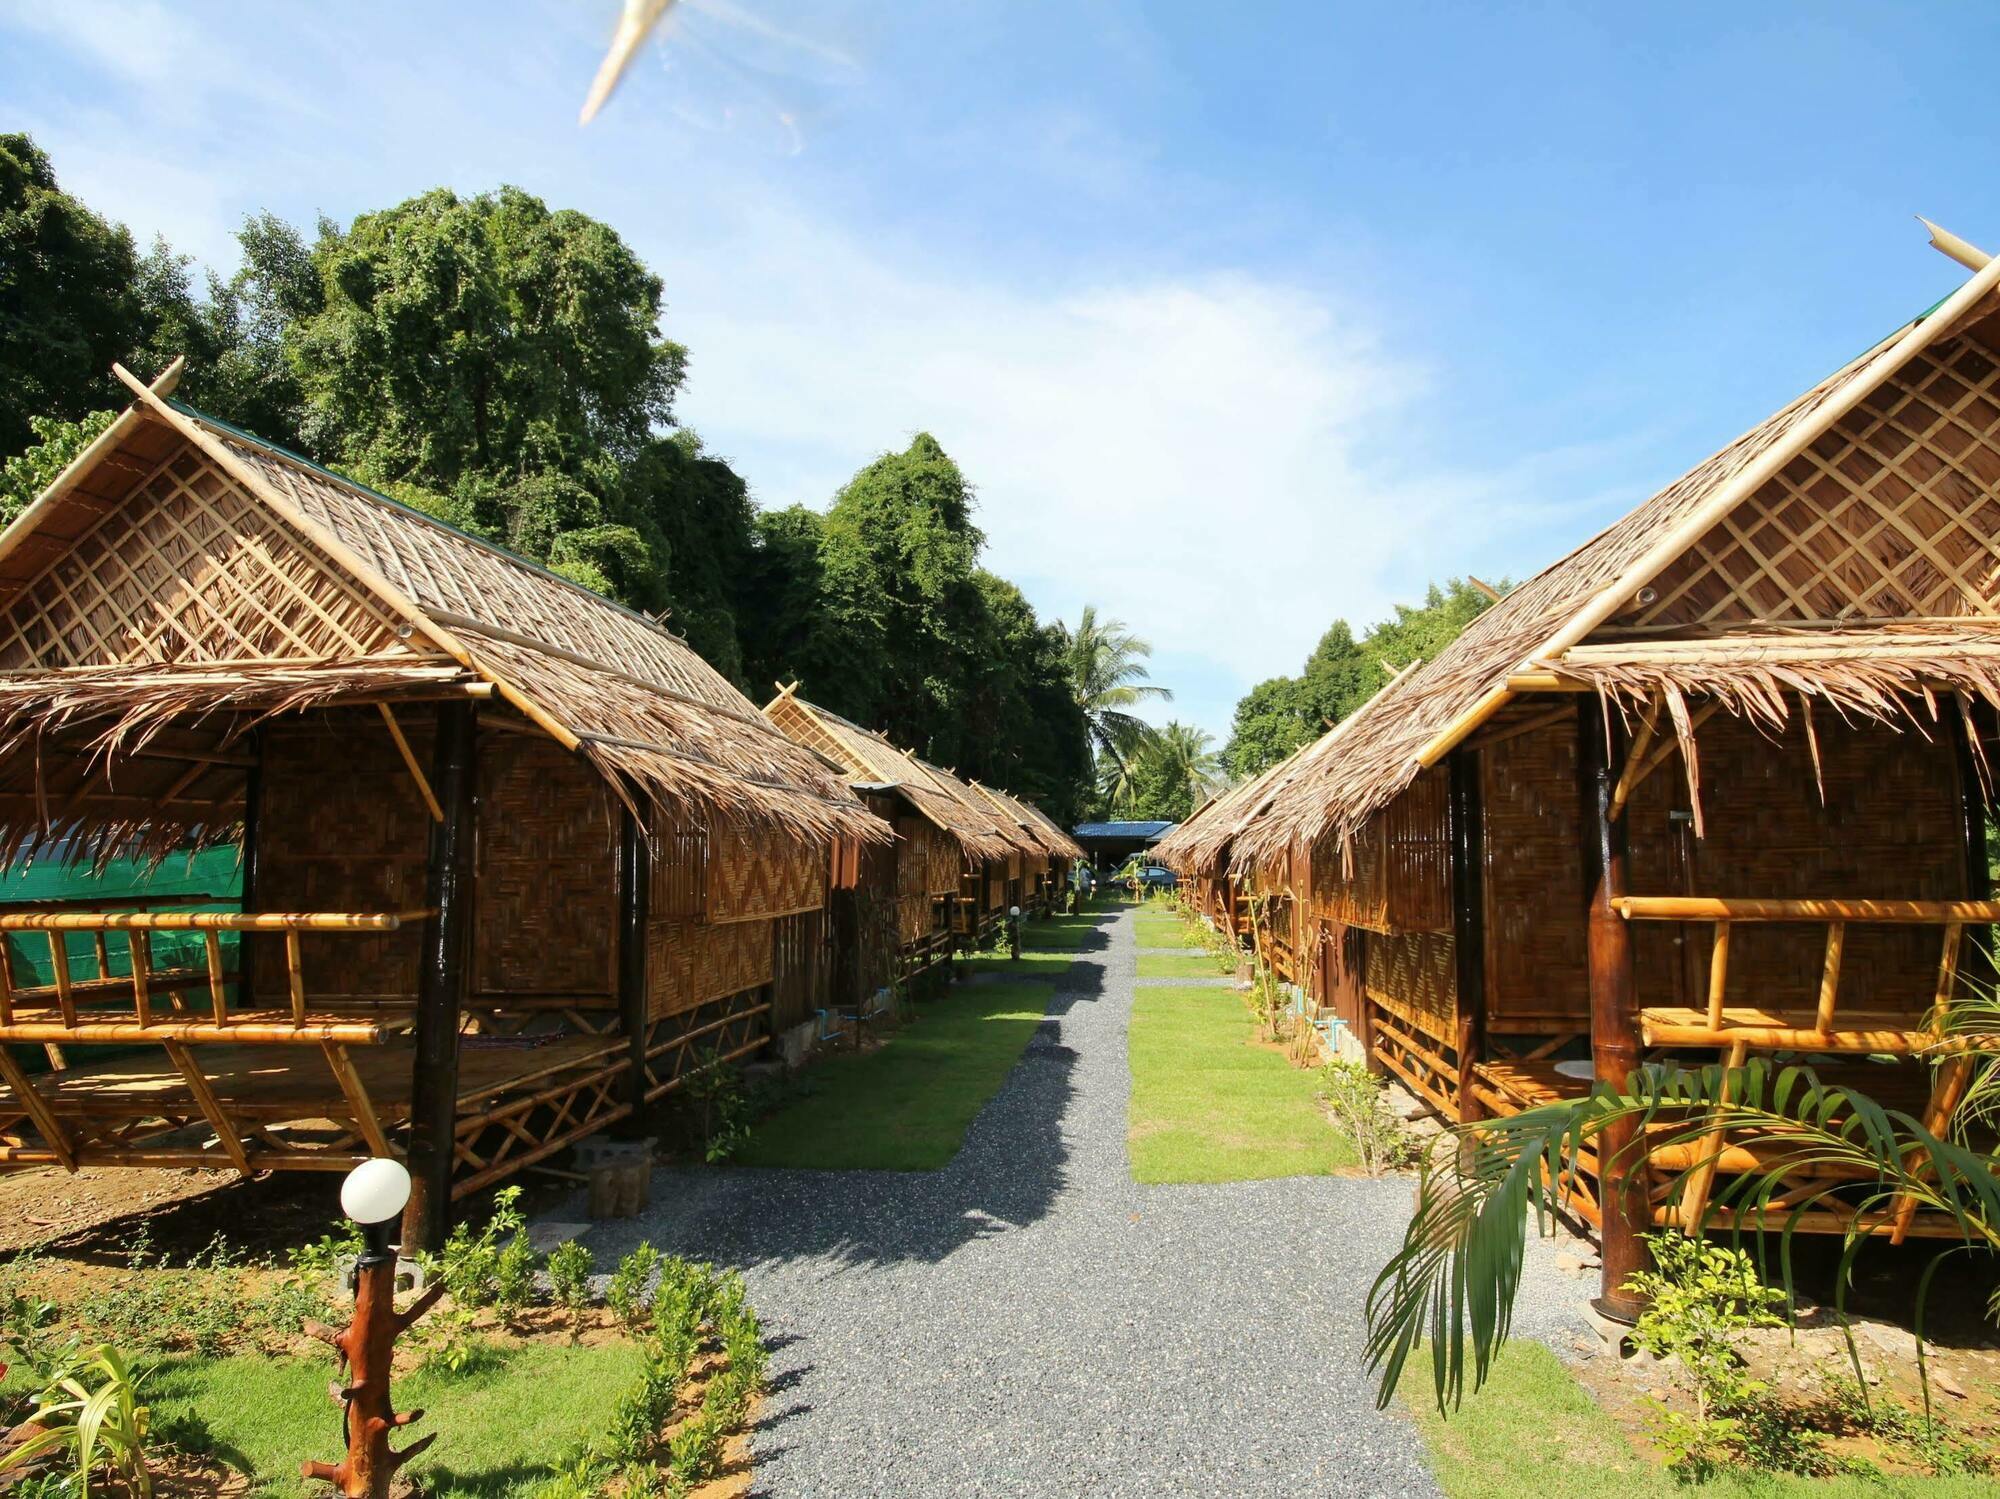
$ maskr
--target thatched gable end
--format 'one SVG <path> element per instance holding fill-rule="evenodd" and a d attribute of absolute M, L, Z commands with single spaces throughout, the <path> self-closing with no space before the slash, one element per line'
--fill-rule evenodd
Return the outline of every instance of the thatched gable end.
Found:
<path fill-rule="evenodd" d="M 225 739 L 255 716 L 313 707 L 486 692 L 518 711 L 528 727 L 587 759 L 623 797 L 651 800 L 669 813 L 816 841 L 886 839 L 880 824 L 816 755 L 783 737 L 686 643 L 654 622 L 340 476 L 127 380 L 140 399 L 0 537 L 0 847 L 9 852 L 89 828 L 93 846 L 148 825 L 154 838 L 222 835 L 233 807 L 132 768 L 149 737 L 212 718 Z M 58 736 L 102 767 L 84 774 L 119 781 L 112 827 L 103 785 L 51 788 L 41 770 Z"/>
<path fill-rule="evenodd" d="M 1716 691 L 1740 711 L 1753 695 L 1782 716 L 1786 699 L 1817 696 L 1843 710 L 1904 712 L 1908 693 L 1944 686 L 1997 700 L 1990 664 L 1971 650 L 2000 619 L 2000 300 L 2000 260 L 1993 261 L 1947 298 L 1653 496 L 1629 515 L 1499 600 L 1442 653 L 1396 686 L 1395 712 L 1375 712 L 1294 776 L 1233 838 L 1233 860 L 1244 866 L 1303 841 L 1350 840 L 1419 774 L 1480 728 L 1519 692 L 1575 669 L 1573 685 L 1620 693 Z M 1935 628 L 1898 662 L 1867 645 L 1868 669 L 1855 666 L 1851 648 L 1788 660 L 1687 656 L 1668 664 L 1655 649 L 1662 639 L 1704 642 L 1886 625 Z M 1616 667 L 1621 645 L 1629 648 L 1633 670 Z"/>

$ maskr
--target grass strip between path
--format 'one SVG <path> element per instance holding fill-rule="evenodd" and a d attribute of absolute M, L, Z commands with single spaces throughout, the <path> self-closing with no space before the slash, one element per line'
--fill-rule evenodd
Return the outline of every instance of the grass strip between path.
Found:
<path fill-rule="evenodd" d="M 1329 1174 L 1355 1163 L 1351 1148 L 1331 1127 L 1315 1099 L 1316 1074 L 1294 1067 L 1279 1050 L 1255 1042 L 1255 1021 L 1237 992 L 1204 986 L 1146 987 L 1136 991 L 1129 1033 L 1132 1086 L 1128 1117 L 1128 1144 L 1133 1178 L 1145 1184 L 1212 1182 Z"/>
<path fill-rule="evenodd" d="M 1225 969 L 1217 959 L 1204 952 L 1162 954 L 1142 953 L 1137 956 L 1137 977 L 1144 978 L 1189 979 L 1219 979 L 1233 974 L 1234 968 Z"/>
<path fill-rule="evenodd" d="M 1448 1499 L 1514 1499 L 1523 1494 L 1616 1493 L 1622 1499 L 1969 1499 L 1994 1493 L 1991 1477 L 1803 1477 L 1771 1473 L 1724 1473 L 1696 1485 L 1683 1484 L 1632 1445 L 1612 1417 L 1599 1406 L 1545 1345 L 1517 1340 L 1503 1350 L 1486 1385 L 1448 1417 L 1440 1415 L 1430 1393 L 1428 1351 L 1420 1349 L 1411 1358 L 1400 1392 L 1427 1444 L 1436 1476 Z"/>
<path fill-rule="evenodd" d="M 942 1000 L 918 1002 L 910 1019 L 873 1052 L 833 1054 L 814 1064 L 800 1080 L 806 1095 L 759 1123 L 731 1163 L 754 1166 L 841 1169 L 926 1170 L 944 1167 L 958 1151 L 972 1119 L 1001 1086 L 1043 1016 L 1054 991 L 1049 982 L 981 983 L 962 985 Z M 1065 968 L 1071 958 L 1059 953 L 1059 967 L 1038 963 L 1044 978 Z"/>
<path fill-rule="evenodd" d="M 598 1431 L 640 1370 L 638 1344 L 621 1339 L 600 1345 L 526 1345 L 504 1348 L 493 1363 L 454 1376 L 421 1372 L 396 1379 L 398 1408 L 426 1411 L 414 1433 L 437 1433 L 438 1440 L 411 1471 L 437 1499 L 512 1499 L 537 1493 L 580 1437 Z M 326 1358 L 238 1356 L 171 1360 L 147 1376 L 141 1394 L 151 1408 L 154 1435 L 170 1437 L 182 1423 L 200 1422 L 208 1437 L 198 1444 L 252 1475 L 254 1493 L 288 1498 L 325 1495 L 327 1486 L 300 1478 L 300 1464 L 307 1459 L 338 1460 L 342 1455 L 337 1419 L 326 1394 L 331 1365 Z"/>

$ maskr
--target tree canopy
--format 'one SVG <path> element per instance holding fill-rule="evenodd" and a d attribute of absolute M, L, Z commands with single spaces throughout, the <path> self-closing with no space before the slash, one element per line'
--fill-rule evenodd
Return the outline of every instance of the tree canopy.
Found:
<path fill-rule="evenodd" d="M 1254 686 L 1236 705 L 1231 736 L 1223 753 L 1229 772 L 1240 779 L 1252 776 L 1279 761 L 1355 711 L 1386 683 L 1390 672 L 1416 661 L 1433 659 L 1493 602 L 1475 583 L 1453 578 L 1442 587 L 1431 585 L 1421 606 L 1396 605 L 1394 617 L 1371 625 L 1357 642 L 1347 621 L 1338 619 L 1323 635 L 1298 676 L 1271 678 Z"/>
<path fill-rule="evenodd" d="M 1034 798 L 1061 820 L 1078 813 L 1092 774 L 1085 711 L 1073 692 L 1069 632 L 1040 620 L 1016 587 L 982 568 L 973 484 L 930 434 L 863 467 L 820 512 L 802 507 L 761 512 L 737 470 L 672 420 L 686 352 L 661 331 L 662 284 L 610 226 L 508 186 L 467 198 L 440 188 L 342 225 L 322 219 L 311 238 L 269 213 L 249 218 L 237 234 L 242 265 L 229 279 L 204 275 L 162 240 L 142 256 L 127 232 L 60 190 L 48 159 L 24 135 L 0 138 L 0 517 L 15 514 L 97 433 L 126 396 L 107 373 L 114 358 L 149 377 L 179 353 L 189 358 L 179 393 L 199 408 L 348 472 L 398 499 L 665 622 L 734 682 L 761 699 L 774 680 L 798 680 L 807 696 L 965 774 Z"/>

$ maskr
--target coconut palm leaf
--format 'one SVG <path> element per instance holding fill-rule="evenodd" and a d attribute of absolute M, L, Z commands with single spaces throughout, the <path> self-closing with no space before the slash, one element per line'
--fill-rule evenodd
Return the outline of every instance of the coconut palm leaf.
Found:
<path fill-rule="evenodd" d="M 1469 1372 L 1474 1391 L 1483 1383 L 1510 1326 L 1531 1211 L 1541 1228 L 1579 1183 L 1581 1156 L 1607 1145 L 1606 1131 L 1620 1120 L 1634 1125 L 1635 1152 L 1649 1135 L 1655 1148 L 1688 1147 L 1688 1163 L 1671 1182 L 1669 1200 L 1679 1202 L 1692 1176 L 1718 1157 L 1717 1126 L 1726 1128 L 1731 1146 L 1751 1146 L 1761 1156 L 1756 1169 L 1720 1180 L 1704 1212 L 1704 1225 L 1723 1209 L 1761 1222 L 1777 1243 L 1780 1278 L 1790 1296 L 1792 1237 L 1807 1212 L 1830 1208 L 1857 1218 L 1907 1202 L 1950 1221 L 1966 1249 L 2000 1253 L 2000 1177 L 1993 1157 L 1932 1133 L 1922 1122 L 1850 1087 L 1826 1084 L 1805 1066 L 1776 1067 L 1760 1058 L 1741 1068 L 1654 1066 L 1635 1072 L 1625 1093 L 1601 1086 L 1587 1098 L 1461 1127 L 1429 1158 L 1403 1246 L 1379 1274 L 1368 1296 L 1370 1365 L 1381 1372 L 1380 1402 L 1391 1400 L 1419 1339 L 1431 1342 L 1433 1390 L 1441 1410 L 1461 1401 Z M 1848 1234 L 1839 1295 L 1864 1234 Z M 1930 1282 L 1926 1276 L 1915 1290 L 1920 1321 Z M 1826 1180 L 1799 1194 L 1801 1172 Z M 1973 1038 L 1963 1034 L 1941 1044 L 1956 1050 Z M 1989 1025 L 1981 1043 L 1997 1039 Z"/>

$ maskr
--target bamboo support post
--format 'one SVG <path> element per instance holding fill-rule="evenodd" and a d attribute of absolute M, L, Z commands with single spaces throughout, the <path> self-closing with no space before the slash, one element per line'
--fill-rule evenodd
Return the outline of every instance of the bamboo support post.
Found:
<path fill-rule="evenodd" d="M 152 1021 L 151 991 L 152 975 L 150 933 L 144 929 L 134 929 L 128 936 L 136 1014 L 141 1027 L 150 1025 Z"/>
<path fill-rule="evenodd" d="M 434 821 L 442 822 L 444 813 L 429 780 L 425 775 L 390 705 L 382 701 L 377 706 L 399 753 Z"/>
<path fill-rule="evenodd" d="M 52 970 L 57 992 L 59 1009 L 66 1024 L 74 1026 L 78 1021 L 67 950 L 67 939 L 63 934 L 51 931 L 47 935 Z"/>
<path fill-rule="evenodd" d="M 369 1148 L 372 1157 L 390 1157 L 396 1154 L 385 1133 L 364 1082 L 343 1044 L 330 1040 L 322 1043 L 323 1054 L 334 1077 L 355 1116 L 356 1128 Z"/>
<path fill-rule="evenodd" d="M 226 1023 L 228 1016 L 228 1001 L 219 932 L 212 929 L 204 933 L 204 950 L 211 1007 L 211 1018 L 218 1024 Z"/>
<path fill-rule="evenodd" d="M 1834 1020 L 1844 947 L 1846 924 L 1840 920 L 1828 924 L 1822 972 L 1816 1010 L 1816 1026 L 1819 1031 L 1830 1032 L 1834 1029 Z"/>
<path fill-rule="evenodd" d="M 205 1074 L 184 1046 L 176 1041 L 162 1043 L 168 1056 L 182 1076 L 202 1113 L 230 1161 L 245 1178 L 255 1175 L 243 1141 L 235 1131 Z"/>
<path fill-rule="evenodd" d="M 1935 1075 L 1932 1091 L 1922 1121 L 1924 1128 L 1934 1136 L 1941 1136 L 1970 1087 L 1976 1064 L 1973 1057 L 1961 1053 L 1940 1064 Z M 1890 1211 L 1891 1243 L 1904 1243 L 1919 1206 L 1916 1194 L 1907 1192 L 1898 1195 Z M 1906 1167 L 1914 1168 L 1922 1153 L 1915 1148 L 1906 1157 Z"/>
<path fill-rule="evenodd" d="M 300 937 L 297 929 L 288 929 L 285 933 L 285 953 L 289 999 L 295 1024 L 301 1025 L 305 1024 L 306 1002 Z"/>
<path fill-rule="evenodd" d="M 1711 1028 L 1719 1030 L 1723 1025 L 1731 926 L 1727 920 L 1714 922 L 1708 977 L 1708 1020 Z"/>
<path fill-rule="evenodd" d="M 77 1170 L 75 1147 L 43 1097 L 7 1047 L 0 1044 L 0 1075 L 14 1093 L 58 1163 L 67 1171 L 73 1173 Z"/>
<path fill-rule="evenodd" d="M 1724 1063 L 1724 1074 L 1719 1086 L 1716 1106 L 1712 1113 L 1712 1126 L 1702 1139 L 1698 1161 L 1691 1174 L 1682 1201 L 1682 1221 L 1685 1232 L 1691 1237 L 1699 1234 L 1727 1133 L 1723 1121 L 1729 1102 L 1732 1083 L 1745 1064 L 1747 1048 L 1744 1042 L 1736 1041 L 1731 1044 Z"/>

